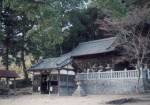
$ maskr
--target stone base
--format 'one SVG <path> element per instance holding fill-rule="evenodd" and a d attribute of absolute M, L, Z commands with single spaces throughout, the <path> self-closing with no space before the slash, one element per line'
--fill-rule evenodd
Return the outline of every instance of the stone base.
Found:
<path fill-rule="evenodd" d="M 82 89 L 79 90 L 85 90 L 86 92 L 86 94 L 95 94 L 97 95 L 100 94 L 98 95 L 103 94 L 127 94 L 142 93 L 144 92 L 143 80 L 141 79 L 139 84 L 137 88 L 138 80 L 139 79 L 103 79 L 99 80 L 91 80 L 87 81 L 87 80 L 81 82 Z"/>
<path fill-rule="evenodd" d="M 82 87 L 82 86 L 79 85 L 73 94 L 73 96 L 86 96 L 87 95 L 85 91 Z"/>

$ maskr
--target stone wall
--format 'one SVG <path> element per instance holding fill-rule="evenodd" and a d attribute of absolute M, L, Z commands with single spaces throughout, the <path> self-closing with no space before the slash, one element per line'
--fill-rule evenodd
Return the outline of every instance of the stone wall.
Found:
<path fill-rule="evenodd" d="M 69 96 L 67 95 L 71 96 L 74 92 L 76 88 L 75 86 L 68 86 L 70 87 L 65 86 L 61 86 L 60 89 L 60 95 L 63 96 Z"/>
<path fill-rule="evenodd" d="M 60 81 L 60 94 L 61 96 L 72 95 L 76 88 L 76 86 L 75 82 L 71 81 L 68 82 L 68 83 L 65 81 Z"/>
<path fill-rule="evenodd" d="M 84 89 L 87 94 L 130 94 L 140 92 L 144 92 L 143 79 L 140 79 L 139 84 L 137 87 L 138 81 L 138 79 L 102 79 L 100 80 L 87 80 L 81 81 L 81 85 L 83 89 Z"/>

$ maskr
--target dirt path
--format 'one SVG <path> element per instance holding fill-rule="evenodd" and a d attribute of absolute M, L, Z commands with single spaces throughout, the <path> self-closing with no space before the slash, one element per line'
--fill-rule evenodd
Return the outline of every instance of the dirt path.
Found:
<path fill-rule="evenodd" d="M 107 105 L 104 103 L 112 100 L 114 100 L 124 98 L 128 98 L 132 97 L 133 98 L 138 98 L 143 100 L 141 101 L 139 101 L 131 103 L 126 103 L 122 105 L 150 105 L 150 95 L 136 95 L 133 96 L 129 95 L 131 96 L 119 95 L 98 95 L 82 97 L 68 96 L 63 96 L 59 97 L 57 96 L 41 95 L 25 95 L 23 96 L 18 96 L 6 98 L 0 98 L 0 105 Z"/>

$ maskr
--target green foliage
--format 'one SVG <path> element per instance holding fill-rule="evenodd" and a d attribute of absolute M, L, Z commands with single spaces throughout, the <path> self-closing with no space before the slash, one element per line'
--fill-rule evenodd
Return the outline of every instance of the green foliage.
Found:
<path fill-rule="evenodd" d="M 88 8 L 84 8 L 84 2 L 86 2 L 89 0 L 3 0 L 0 2 L 1 4 L 0 12 L 4 8 L 8 7 L 13 10 L 16 17 L 18 16 L 22 16 L 26 17 L 19 22 L 17 21 L 14 22 L 15 26 L 11 29 L 19 30 L 20 33 L 24 33 L 22 37 L 15 37 L 15 42 L 13 38 L 13 49 L 9 53 L 14 56 L 13 57 L 17 58 L 15 62 L 19 63 L 22 60 L 18 59 L 17 55 L 20 51 L 24 51 L 24 55 L 32 54 L 37 61 L 40 57 L 46 58 L 47 57 L 59 56 L 60 54 L 68 52 L 78 44 L 79 42 L 93 40 L 101 38 L 103 38 L 105 33 L 101 30 L 100 30 L 98 25 L 94 23 L 98 20 L 103 20 L 107 15 L 107 18 L 119 19 L 123 17 L 128 13 L 128 9 L 129 9 L 127 5 L 132 5 L 137 3 L 137 1 L 139 5 L 140 1 L 138 0 L 133 0 L 132 2 L 128 0 L 125 2 L 122 0 L 92 0 L 91 3 Z M 2 30 L 1 29 L 0 35 L 0 39 L 2 39 L 3 39 L 6 33 L 2 32 Z M 2 27 L 2 25 L 0 22 L 0 26 Z M 16 33 L 12 34 L 16 36 Z M 7 34 L 9 34 L 7 30 Z M 2 40 L 0 41 L 2 44 Z M 2 4 L 3 1 L 3 6 Z"/>
<path fill-rule="evenodd" d="M 98 39 L 103 37 L 102 32 L 99 32 L 98 29 L 98 25 L 94 23 L 100 18 L 104 18 L 105 15 L 96 8 L 89 8 L 87 9 L 83 9 L 79 11 L 79 10 L 70 11 L 68 14 L 69 19 L 69 23 L 72 25 L 69 29 L 68 32 L 69 30 L 69 35 L 67 36 L 65 36 L 64 41 L 62 45 L 63 46 L 63 50 L 64 52 L 68 52 L 75 47 L 76 47 L 77 44 L 81 42 L 86 41 Z"/>
<path fill-rule="evenodd" d="M 37 26 L 35 30 L 34 27 L 28 34 L 27 36 L 29 40 L 27 44 L 29 43 L 31 45 L 29 49 L 32 54 L 37 58 L 40 56 L 44 57 L 53 56 L 57 56 L 60 54 L 61 50 L 60 46 L 63 41 L 63 37 L 66 36 L 67 32 L 62 32 L 62 28 L 64 27 L 66 22 L 68 18 L 66 15 L 67 11 L 73 10 L 82 5 L 84 0 L 41 0 L 36 1 L 34 0 L 3 0 L 4 2 L 4 6 L 8 6 L 19 12 L 22 13 L 26 14 L 28 18 L 34 21 L 35 21 L 35 26 Z"/>

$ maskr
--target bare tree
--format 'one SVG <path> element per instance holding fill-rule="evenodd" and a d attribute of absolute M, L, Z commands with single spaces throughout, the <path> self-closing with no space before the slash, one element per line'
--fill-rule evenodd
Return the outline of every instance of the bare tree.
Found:
<path fill-rule="evenodd" d="M 144 70 L 144 65 L 147 65 L 148 63 L 148 56 L 150 53 L 150 33 L 149 29 L 146 33 L 143 27 L 140 29 L 139 29 L 136 27 L 135 27 L 133 28 L 129 31 L 125 30 L 121 31 L 123 32 L 123 38 L 122 38 L 124 41 L 123 45 L 122 45 L 124 49 L 124 53 L 132 63 L 134 65 L 136 65 L 136 69 L 139 71 L 138 79 L 137 88 L 137 91 L 140 83 L 141 72 Z"/>
<path fill-rule="evenodd" d="M 129 59 L 130 58 L 132 60 L 136 60 L 136 64 L 138 69 L 141 67 L 142 67 L 143 64 L 146 64 L 148 59 L 146 59 L 148 55 L 150 52 L 150 35 L 149 31 L 144 35 L 143 36 L 143 32 L 142 30 L 138 30 L 138 32 L 135 28 L 130 31 L 124 31 L 123 35 L 123 39 L 125 43 L 123 44 L 123 48 L 125 48 L 126 53 Z"/>
<path fill-rule="evenodd" d="M 150 52 L 150 24 L 149 20 L 150 18 L 150 7 L 149 9 L 147 5 L 145 7 L 141 8 L 136 8 L 132 11 L 124 18 L 120 21 L 118 22 L 114 22 L 114 24 L 116 27 L 116 29 L 120 31 L 123 42 L 124 42 L 123 45 L 124 48 L 127 56 L 132 62 L 134 59 L 137 66 L 137 69 L 139 69 L 143 66 L 142 65 L 146 64 L 148 59 L 146 59 L 148 55 Z"/>

